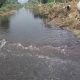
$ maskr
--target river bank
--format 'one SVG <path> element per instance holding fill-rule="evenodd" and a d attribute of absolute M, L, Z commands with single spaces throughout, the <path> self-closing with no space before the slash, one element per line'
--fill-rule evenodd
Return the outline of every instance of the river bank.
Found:
<path fill-rule="evenodd" d="M 79 12 L 77 10 L 77 2 L 73 3 L 74 2 L 70 2 L 68 3 L 64 4 L 66 3 L 51 4 L 53 3 L 49 4 L 50 3 L 46 4 L 40 4 L 34 5 L 30 7 L 31 9 L 32 7 L 38 12 L 39 12 L 40 15 L 43 15 L 47 17 L 47 21 L 46 19 L 47 22 L 46 23 L 53 26 L 54 24 L 60 27 L 65 29 L 65 28 L 73 32 L 76 36 L 80 38 L 80 19 Z M 67 8 L 67 5 L 70 5 L 70 9 Z M 28 7 L 29 8 L 30 4 Z"/>
<path fill-rule="evenodd" d="M 3 5 L 0 9 L 0 16 L 7 16 L 15 13 L 16 9 L 20 8 L 21 5 L 19 4 L 7 4 Z"/>

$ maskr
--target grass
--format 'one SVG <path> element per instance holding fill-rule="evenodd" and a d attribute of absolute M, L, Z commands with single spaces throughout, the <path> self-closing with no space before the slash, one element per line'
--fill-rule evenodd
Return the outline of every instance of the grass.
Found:
<path fill-rule="evenodd" d="M 25 8 L 33 9 L 37 7 L 36 6 L 39 4 L 35 3 L 26 3 L 25 6 Z"/>
<path fill-rule="evenodd" d="M 42 15 L 46 16 L 48 20 L 47 19 L 48 22 L 46 23 L 50 23 L 51 21 L 51 25 L 54 25 L 54 23 L 59 26 L 61 27 L 68 28 L 70 29 L 68 30 L 72 30 L 70 31 L 74 32 L 74 34 L 77 34 L 75 35 L 80 36 L 80 16 L 77 10 L 77 6 L 76 8 L 77 2 L 75 2 L 75 5 L 73 2 L 67 3 L 69 4 L 71 5 L 71 9 L 69 10 L 67 10 L 66 6 L 67 4 L 66 5 L 63 3 L 58 3 L 54 4 L 52 1 L 51 3 L 43 4 L 35 4 L 35 5 L 33 4 L 29 4 L 29 8 L 35 9 L 35 10 L 39 12 L 40 15 Z"/>
<path fill-rule="evenodd" d="M 7 4 L 3 5 L 0 9 L 0 16 L 2 16 L 7 13 L 8 13 L 13 10 L 18 9 L 20 6 L 20 4 Z"/>

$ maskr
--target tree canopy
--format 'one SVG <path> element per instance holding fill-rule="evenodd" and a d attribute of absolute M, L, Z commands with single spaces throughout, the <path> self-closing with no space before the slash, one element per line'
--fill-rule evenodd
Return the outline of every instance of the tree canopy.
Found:
<path fill-rule="evenodd" d="M 0 7 L 7 1 L 5 0 L 0 0 Z"/>
<path fill-rule="evenodd" d="M 18 3 L 18 0 L 6 0 L 6 3 Z"/>
<path fill-rule="evenodd" d="M 37 0 L 42 3 L 47 3 L 49 1 L 47 0 Z"/>
<path fill-rule="evenodd" d="M 29 0 L 28 2 L 36 3 L 37 2 L 42 3 L 53 2 L 61 2 L 70 1 L 72 0 Z"/>
<path fill-rule="evenodd" d="M 18 0 L 0 0 L 0 7 L 4 4 L 8 4 L 13 3 L 11 4 L 18 3 Z"/>
<path fill-rule="evenodd" d="M 47 0 L 30 0 L 27 2 L 38 3 L 47 3 L 49 1 Z"/>

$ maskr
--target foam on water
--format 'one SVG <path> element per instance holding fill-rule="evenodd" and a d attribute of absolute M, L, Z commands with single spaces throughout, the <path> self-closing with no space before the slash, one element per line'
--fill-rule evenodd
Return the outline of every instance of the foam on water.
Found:
<path fill-rule="evenodd" d="M 0 42 L 0 49 L 4 47 L 6 45 L 7 41 L 4 39 L 3 38 Z"/>
<path fill-rule="evenodd" d="M 6 46 L 10 45 L 9 49 L 10 48 L 12 47 L 13 49 L 13 47 L 17 49 L 18 48 L 20 48 L 24 50 L 37 51 L 39 51 L 44 50 L 42 51 L 50 49 L 51 50 L 55 50 L 65 54 L 66 52 L 67 46 L 66 45 L 64 46 L 55 47 L 50 45 L 45 45 L 41 46 L 31 45 L 25 46 L 20 43 L 9 43 L 7 40 L 3 39 L 0 41 L 0 49 L 2 49 L 6 44 Z M 7 42 L 8 42 L 8 43 L 7 44 Z"/>

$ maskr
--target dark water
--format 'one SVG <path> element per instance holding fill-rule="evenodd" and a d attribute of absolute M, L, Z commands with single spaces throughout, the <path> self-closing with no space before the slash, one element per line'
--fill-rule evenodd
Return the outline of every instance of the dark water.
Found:
<path fill-rule="evenodd" d="M 76 38 L 74 36 L 71 32 L 65 30 L 59 29 L 61 28 L 56 28 L 54 25 L 53 28 L 51 28 L 47 25 L 45 23 L 43 18 L 42 20 L 42 17 L 37 14 L 33 13 L 33 11 L 23 8 L 17 11 L 16 12 L 15 14 L 8 17 L 4 17 L 4 19 L 2 19 L 0 26 L 0 39 L 6 39 L 7 41 L 14 42 L 29 43 L 36 44 L 34 43 L 39 44 L 50 44 L 58 46 L 63 45 L 72 45 L 74 42 Z"/>

